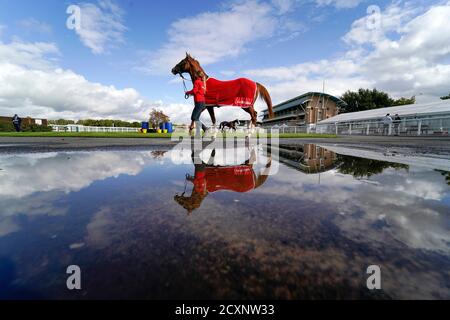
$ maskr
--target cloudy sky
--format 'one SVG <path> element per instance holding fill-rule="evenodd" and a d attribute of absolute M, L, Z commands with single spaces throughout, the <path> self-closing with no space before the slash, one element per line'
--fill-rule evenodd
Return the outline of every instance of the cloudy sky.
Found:
<path fill-rule="evenodd" d="M 182 82 L 170 74 L 170 70 L 188 51 L 200 61 L 211 76 L 221 79 L 230 79 L 243 76 L 265 84 L 269 89 L 275 102 L 280 102 L 311 90 L 321 90 L 324 79 L 327 92 L 338 95 L 349 89 L 364 87 L 386 90 L 395 97 L 416 95 L 419 101 L 432 101 L 450 92 L 450 1 L 400 1 L 334 0 L 231 0 L 217 1 L 195 0 L 152 1 L 138 0 L 90 0 L 85 2 L 52 0 L 35 1 L 27 0 L 0 0 L 0 115 L 18 114 L 49 118 L 117 118 L 135 120 L 144 120 L 153 106 L 162 109 L 176 122 L 187 122 L 192 108 L 192 101 L 184 100 Z M 80 10 L 80 29 L 67 28 L 68 8 L 75 4 Z M 248 114 L 236 108 L 227 108 L 219 111 L 219 120 L 227 120 L 236 116 L 247 118 Z"/>

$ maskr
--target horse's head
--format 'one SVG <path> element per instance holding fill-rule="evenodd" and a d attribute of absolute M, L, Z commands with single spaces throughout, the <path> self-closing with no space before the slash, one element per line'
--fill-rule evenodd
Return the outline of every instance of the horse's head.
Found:
<path fill-rule="evenodd" d="M 237 125 L 240 125 L 240 123 L 239 119 L 236 119 L 235 122 Z"/>
<path fill-rule="evenodd" d="M 192 75 L 191 76 L 196 74 L 199 70 L 202 74 L 202 75 L 207 77 L 199 62 L 192 57 L 187 53 L 186 52 L 186 57 L 182 60 L 171 70 L 172 74 L 176 75 L 178 74 L 189 73 Z"/>
<path fill-rule="evenodd" d="M 194 210 L 199 209 L 204 199 L 207 195 L 207 193 L 203 194 L 199 194 L 194 192 L 193 193 L 190 197 L 187 197 L 183 195 L 176 195 L 174 196 L 174 200 L 186 210 L 189 216 Z"/>
<path fill-rule="evenodd" d="M 182 60 L 173 68 L 171 72 L 175 75 L 190 72 L 191 70 L 191 63 L 192 57 L 187 53 L 186 52 L 186 57 Z"/>

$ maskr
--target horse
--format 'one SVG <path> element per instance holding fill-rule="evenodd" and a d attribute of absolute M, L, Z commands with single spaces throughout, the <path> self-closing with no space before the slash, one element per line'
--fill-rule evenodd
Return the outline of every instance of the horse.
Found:
<path fill-rule="evenodd" d="M 256 159 L 256 152 L 254 148 L 250 151 L 250 158 L 240 165 L 214 165 L 214 161 L 216 154 L 216 149 L 212 150 L 209 160 L 207 163 L 200 159 L 199 152 L 192 151 L 191 158 L 195 168 L 194 176 L 186 173 L 186 183 L 190 181 L 193 185 L 191 196 L 185 196 L 185 191 L 180 195 L 176 194 L 173 199 L 186 210 L 189 216 L 195 210 L 201 207 L 202 203 L 209 194 L 220 191 L 229 191 L 241 193 L 246 193 L 256 189 L 265 183 L 270 173 L 272 164 L 272 156 L 268 157 L 267 162 L 259 172 L 255 172 L 254 163 Z"/>
<path fill-rule="evenodd" d="M 257 126 L 257 113 L 254 108 L 254 105 L 258 98 L 264 100 L 267 105 L 269 114 L 269 118 L 273 118 L 273 109 L 271 96 L 266 88 L 262 84 L 246 79 L 242 78 L 228 82 L 236 82 L 233 84 L 243 90 L 248 90 L 248 85 L 255 85 L 256 89 L 254 96 L 251 101 L 246 101 L 238 100 L 235 105 L 239 105 L 246 112 L 250 114 L 251 118 L 251 129 Z M 184 73 L 189 73 L 192 82 L 198 73 L 200 71 L 207 81 L 207 87 L 206 94 L 208 97 L 208 80 L 210 79 L 214 81 L 214 83 L 225 83 L 209 77 L 201 66 L 200 63 L 186 52 L 186 57 L 177 64 L 171 71 L 173 75 L 180 75 L 185 80 L 183 76 Z M 211 105 L 207 104 L 207 109 L 214 127 L 216 124 L 216 119 L 214 111 L 214 107 L 221 107 L 221 105 L 213 104 Z"/>
<path fill-rule="evenodd" d="M 240 125 L 240 121 L 237 119 L 236 120 L 229 122 L 225 121 L 220 124 L 219 129 L 220 130 L 223 132 L 225 131 L 225 127 L 229 127 L 227 128 L 234 130 L 235 133 L 236 131 L 236 125 Z"/>

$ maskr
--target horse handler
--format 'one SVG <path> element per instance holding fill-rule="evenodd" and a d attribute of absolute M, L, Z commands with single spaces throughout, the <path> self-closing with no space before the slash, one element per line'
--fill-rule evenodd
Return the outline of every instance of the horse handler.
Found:
<path fill-rule="evenodd" d="M 197 123 L 196 129 L 196 136 L 201 137 L 200 126 L 206 134 L 207 128 L 200 120 L 200 115 L 206 108 L 205 104 L 206 98 L 205 100 L 206 88 L 206 82 L 204 74 L 200 70 L 196 74 L 196 78 L 194 81 L 194 86 L 192 90 L 185 92 L 186 95 L 193 95 L 194 97 L 195 106 L 191 118 L 191 124 L 189 130 L 190 135 L 195 126 L 195 123 Z"/>

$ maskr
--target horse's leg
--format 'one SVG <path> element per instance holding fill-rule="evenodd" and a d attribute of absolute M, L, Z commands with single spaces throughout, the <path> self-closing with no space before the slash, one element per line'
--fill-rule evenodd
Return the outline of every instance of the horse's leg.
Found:
<path fill-rule="evenodd" d="M 207 108 L 208 112 L 210 115 L 211 120 L 214 127 L 215 127 L 216 123 L 216 119 L 215 115 L 214 108 L 213 106 L 208 106 Z"/>
<path fill-rule="evenodd" d="M 248 128 L 247 137 L 250 137 L 251 133 L 252 126 L 253 120 L 253 116 L 251 111 L 250 108 L 242 108 L 245 112 L 249 113 L 251 117 L 251 123 L 249 127 Z"/>

